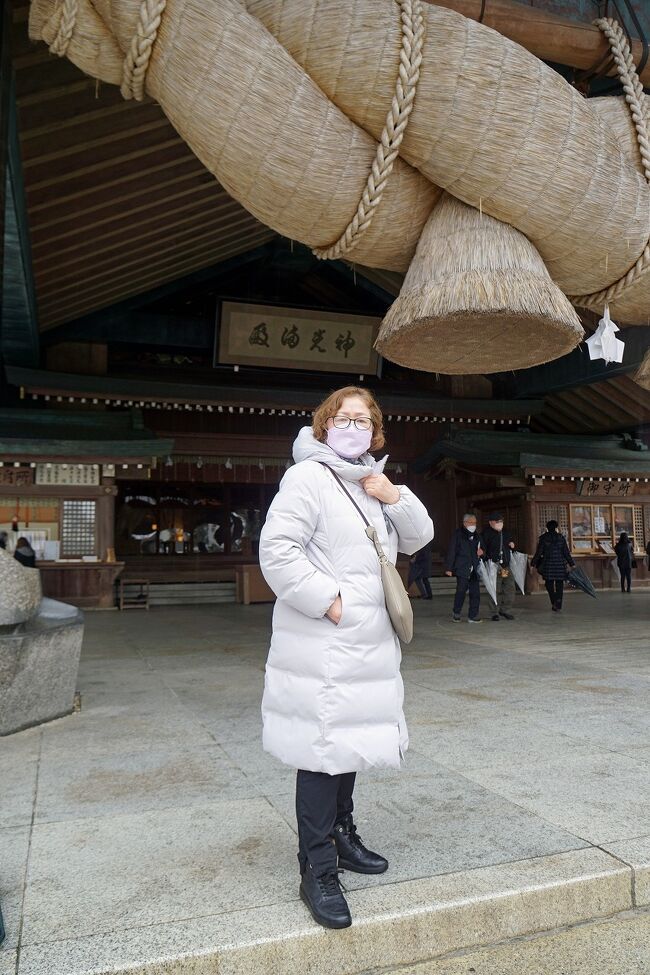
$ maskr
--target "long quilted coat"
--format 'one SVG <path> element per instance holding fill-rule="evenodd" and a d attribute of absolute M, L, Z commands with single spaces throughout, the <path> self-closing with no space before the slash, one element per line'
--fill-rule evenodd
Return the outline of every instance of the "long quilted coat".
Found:
<path fill-rule="evenodd" d="M 575 563 L 569 550 L 565 537 L 561 533 L 548 531 L 540 536 L 536 552 L 531 562 L 532 566 L 536 568 L 545 580 L 564 580 L 567 575 L 567 564 L 573 567 Z"/>
<path fill-rule="evenodd" d="M 400 487 L 400 501 L 384 507 L 364 492 L 360 479 L 384 467 L 365 454 L 360 465 L 348 463 L 315 439 L 309 426 L 301 431 L 294 445 L 295 466 L 287 471 L 269 511 L 260 539 L 260 566 L 277 599 L 274 611 L 272 640 L 267 663 L 262 710 L 264 725 L 264 748 L 287 765 L 302 769 L 336 774 L 374 767 L 398 767 L 409 742 L 403 712 L 403 686 L 400 674 L 401 649 L 386 610 L 378 559 L 359 513 L 321 461 L 334 468 L 377 531 L 384 550 L 394 563 L 398 550 L 410 555 L 433 538 L 433 525 L 424 506 L 407 487 Z M 337 626 L 324 615 L 340 592 L 343 616 Z"/>

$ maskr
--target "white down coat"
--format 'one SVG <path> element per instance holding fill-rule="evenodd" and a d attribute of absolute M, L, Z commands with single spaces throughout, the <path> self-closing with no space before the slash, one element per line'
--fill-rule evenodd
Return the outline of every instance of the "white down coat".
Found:
<path fill-rule="evenodd" d="M 401 650 L 386 609 L 377 555 L 360 515 L 321 460 L 335 469 L 378 533 L 383 548 L 394 563 L 398 550 L 410 555 L 433 538 L 433 524 L 424 506 L 407 487 L 400 486 L 400 501 L 384 507 L 364 492 L 359 479 L 382 470 L 385 463 L 365 454 L 360 465 L 350 464 L 314 438 L 311 427 L 304 427 L 294 445 L 295 464 L 283 478 L 261 534 L 259 554 L 262 572 L 277 597 L 273 617 L 273 634 L 267 663 L 262 707 L 264 749 L 294 768 L 336 774 L 376 767 L 398 767 L 409 742 L 403 712 L 403 685 L 400 673 Z M 337 626 L 324 615 L 340 592 L 343 613 Z M 391 531 L 386 525 L 383 509 L 390 519 Z"/>

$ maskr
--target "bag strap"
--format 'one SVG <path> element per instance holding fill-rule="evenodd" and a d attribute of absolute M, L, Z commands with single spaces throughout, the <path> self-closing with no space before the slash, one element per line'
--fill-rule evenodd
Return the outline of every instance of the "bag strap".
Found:
<path fill-rule="evenodd" d="M 323 461 L 321 461 L 322 466 L 329 470 L 344 492 L 360 514 L 366 526 L 370 526 L 370 523 L 361 508 L 354 499 L 346 487 L 343 481 L 339 475 Z"/>
<path fill-rule="evenodd" d="M 322 466 L 329 470 L 344 492 L 357 510 L 366 525 L 366 534 L 373 543 L 375 547 L 380 563 L 384 563 L 388 561 L 387 557 L 379 540 L 375 527 L 371 524 L 361 508 L 354 499 L 346 487 L 343 481 L 337 473 L 324 462 L 321 461 Z"/>

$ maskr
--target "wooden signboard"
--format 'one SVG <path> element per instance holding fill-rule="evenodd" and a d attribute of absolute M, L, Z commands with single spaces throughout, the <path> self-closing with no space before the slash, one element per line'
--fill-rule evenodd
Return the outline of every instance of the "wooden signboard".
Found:
<path fill-rule="evenodd" d="M 34 479 L 32 469 L 5 468 L 0 468 L 0 485 L 20 487 L 28 486 L 32 484 Z"/>
<path fill-rule="evenodd" d="M 91 486 L 99 485 L 100 481 L 99 466 L 95 465 L 44 463 L 38 463 L 36 470 L 36 485 Z"/>
<path fill-rule="evenodd" d="M 375 317 L 232 302 L 222 302 L 219 329 L 218 363 L 358 374 L 377 374 L 379 358 L 373 347 L 381 320 Z"/>

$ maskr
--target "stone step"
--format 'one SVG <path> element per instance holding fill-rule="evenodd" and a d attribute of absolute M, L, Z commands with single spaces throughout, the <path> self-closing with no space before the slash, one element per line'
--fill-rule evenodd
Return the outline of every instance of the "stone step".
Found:
<path fill-rule="evenodd" d="M 459 952 L 447 957 L 409 967 L 408 975 L 511 975 L 578 975 L 589 973 L 600 975 L 646 975 L 650 970 L 650 913 L 645 910 L 625 913 L 611 919 L 585 923 L 562 930 L 509 941 L 479 949 Z M 404 968 L 384 970 L 383 975 L 405 975 Z"/>
<path fill-rule="evenodd" d="M 327 931 L 316 925 L 298 900 L 194 918 L 128 930 L 42 944 L 26 945 L 21 949 L 19 975 L 160 975 L 207 975 L 212 972 L 242 975 L 271 972 L 283 975 L 369 975 L 379 970 L 411 975 L 418 964 L 442 959 L 454 952 L 480 949 L 508 940 L 621 914 L 633 910 L 633 869 L 599 848 L 589 847 L 558 854 L 391 884 L 374 884 L 368 877 L 368 885 L 347 894 L 353 917 L 353 926 L 342 931 Z M 519 968 L 516 974 L 553 975 L 561 970 L 543 968 Z M 509 969 L 482 968 L 481 975 L 510 975 Z M 598 966 L 575 970 L 575 974 L 606 975 Z M 641 975 L 648 968 L 623 968 L 615 975 Z M 432 967 L 429 975 L 447 975 L 445 969 Z M 471 971 L 469 967 L 449 970 L 454 975 Z M 260 905 L 265 905 L 264 892 L 260 890 Z"/>
<path fill-rule="evenodd" d="M 150 606 L 183 605 L 196 605 L 220 603 L 233 603 L 235 599 L 235 584 L 226 582 L 216 583 L 199 582 L 195 583 L 151 583 L 149 588 Z M 139 584 L 125 585 L 125 590 L 129 596 L 136 596 L 140 591 Z"/>

